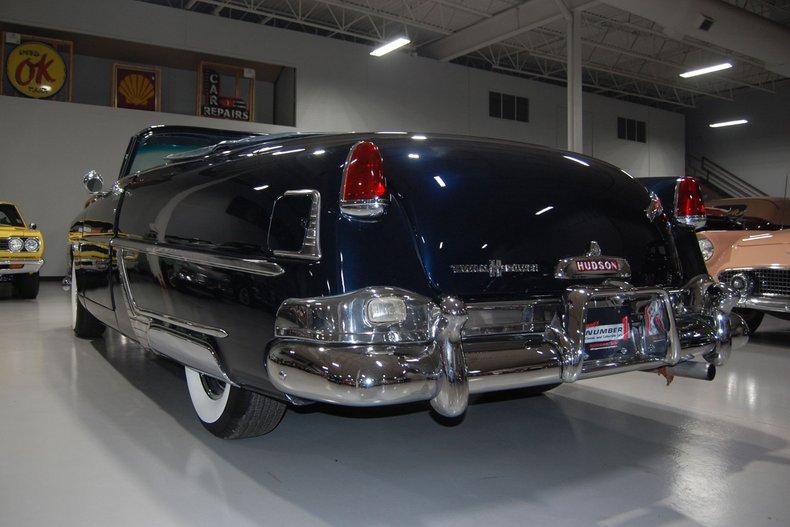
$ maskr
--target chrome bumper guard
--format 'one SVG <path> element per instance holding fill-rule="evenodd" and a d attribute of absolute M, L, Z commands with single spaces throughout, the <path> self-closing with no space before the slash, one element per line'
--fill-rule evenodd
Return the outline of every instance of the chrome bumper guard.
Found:
<path fill-rule="evenodd" d="M 0 262 L 0 274 L 28 274 L 38 272 L 44 263 L 44 259 L 2 259 Z M 20 267 L 15 267 L 16 266 L 22 266 Z"/>
<path fill-rule="evenodd" d="M 471 394 L 546 385 L 630 371 L 654 370 L 667 365 L 677 375 L 698 378 L 711 378 L 716 366 L 724 365 L 733 349 L 746 344 L 748 331 L 743 319 L 730 311 L 737 301 L 736 292 L 706 276 L 699 276 L 678 292 L 652 288 L 635 288 L 624 282 L 611 283 L 601 287 L 570 287 L 563 298 L 564 314 L 555 318 L 543 333 L 489 335 L 461 338 L 468 319 L 467 306 L 457 298 L 443 298 L 433 325 L 432 340 L 424 343 L 362 344 L 325 343 L 306 339 L 281 339 L 274 342 L 267 355 L 266 366 L 270 380 L 276 388 L 286 394 L 309 400 L 352 406 L 373 406 L 428 401 L 439 414 L 449 417 L 461 415 L 466 409 Z M 663 301 L 669 320 L 667 353 L 661 356 L 643 354 L 626 362 L 584 360 L 585 316 L 589 303 L 603 299 L 627 299 L 650 295 Z M 705 362 L 692 362 L 701 357 Z"/>

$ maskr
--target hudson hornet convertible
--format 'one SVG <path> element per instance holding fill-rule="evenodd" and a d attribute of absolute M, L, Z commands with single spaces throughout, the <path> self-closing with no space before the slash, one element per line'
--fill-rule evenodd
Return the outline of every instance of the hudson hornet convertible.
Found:
<path fill-rule="evenodd" d="M 269 135 L 230 139 L 197 148 L 169 148 L 163 165 L 124 175 L 106 192 L 94 172 L 84 180 L 95 198 L 71 226 L 72 282 L 73 330 L 78 337 L 95 338 L 108 326 L 184 366 L 189 394 L 200 422 L 217 437 L 236 438 L 265 434 L 276 427 L 288 406 L 318 402 L 357 407 L 426 402 L 442 417 L 461 417 L 474 394 L 515 389 L 538 393 L 585 378 L 636 371 L 709 380 L 748 335 L 742 318 L 730 312 L 738 297 L 730 287 L 708 276 L 693 229 L 664 211 L 659 199 L 621 169 L 583 155 L 508 141 L 451 136 L 397 133 Z M 84 226 L 107 225 L 96 233 Z"/>

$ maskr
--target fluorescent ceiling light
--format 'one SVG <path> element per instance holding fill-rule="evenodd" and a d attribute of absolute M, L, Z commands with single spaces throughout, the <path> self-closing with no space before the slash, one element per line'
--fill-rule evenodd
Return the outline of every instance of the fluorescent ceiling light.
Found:
<path fill-rule="evenodd" d="M 584 166 L 590 166 L 589 163 L 575 157 L 567 155 L 563 155 L 563 157 L 567 159 L 575 162 L 580 164 Z"/>
<path fill-rule="evenodd" d="M 425 140 L 428 138 L 424 135 L 413 135 L 411 138 L 414 140 Z"/>
<path fill-rule="evenodd" d="M 536 212 L 535 215 L 540 215 L 553 209 L 555 208 L 552 206 L 548 206 Z"/>
<path fill-rule="evenodd" d="M 436 181 L 439 186 L 443 188 L 446 187 L 446 184 L 440 176 L 434 176 L 434 180 Z"/>
<path fill-rule="evenodd" d="M 709 127 L 714 128 L 724 127 L 745 124 L 749 121 L 745 119 L 739 119 L 737 120 L 727 121 L 723 122 L 713 123 L 709 124 Z"/>
<path fill-rule="evenodd" d="M 403 37 L 399 37 L 373 50 L 370 55 L 378 57 L 382 56 L 406 45 L 410 43 L 410 39 Z"/>
<path fill-rule="evenodd" d="M 727 69 L 732 68 L 732 64 L 728 62 L 724 63 L 710 66 L 698 69 L 685 72 L 680 74 L 679 76 L 684 78 L 688 78 L 710 73 Z"/>
<path fill-rule="evenodd" d="M 408 156 L 409 158 L 414 159 L 418 159 L 420 158 L 419 154 L 413 153 L 409 153 Z"/>
<path fill-rule="evenodd" d="M 323 155 L 326 151 L 323 149 L 320 149 L 313 151 L 313 155 L 320 156 L 318 155 Z"/>
<path fill-rule="evenodd" d="M 262 185 L 260 186 L 254 187 L 254 190 L 258 191 L 267 189 L 269 186 L 267 183 L 266 185 Z"/>

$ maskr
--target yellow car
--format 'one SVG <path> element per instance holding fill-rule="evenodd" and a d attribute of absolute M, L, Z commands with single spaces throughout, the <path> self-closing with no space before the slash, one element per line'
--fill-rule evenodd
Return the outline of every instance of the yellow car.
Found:
<path fill-rule="evenodd" d="M 42 234 L 36 227 L 34 223 L 26 224 L 18 210 L 14 204 L 0 201 L 0 282 L 13 282 L 15 296 L 22 298 L 35 298 L 39 290 L 39 271 L 44 262 L 44 242 Z"/>

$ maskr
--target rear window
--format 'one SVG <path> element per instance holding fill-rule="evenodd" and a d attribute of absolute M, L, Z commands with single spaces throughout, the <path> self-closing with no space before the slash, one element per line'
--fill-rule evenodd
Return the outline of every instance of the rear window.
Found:
<path fill-rule="evenodd" d="M 6 204 L 0 204 L 0 226 L 25 227 L 24 223 L 19 213 L 14 205 Z"/>
<path fill-rule="evenodd" d="M 166 163 L 165 158 L 170 155 L 183 153 L 205 147 L 214 145 L 224 140 L 237 140 L 246 135 L 242 134 L 201 134 L 187 133 L 181 134 L 150 134 L 140 140 L 134 153 L 128 174 L 134 174 Z"/>

